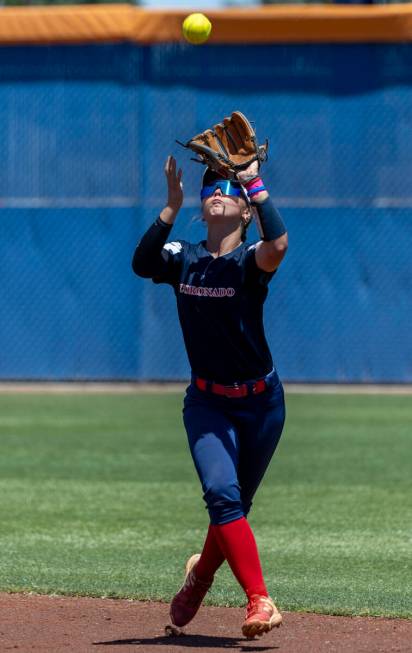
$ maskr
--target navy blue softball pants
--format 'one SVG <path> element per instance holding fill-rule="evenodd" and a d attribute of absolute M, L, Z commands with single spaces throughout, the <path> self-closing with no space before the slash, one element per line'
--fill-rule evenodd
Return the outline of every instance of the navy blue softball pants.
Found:
<path fill-rule="evenodd" d="M 285 419 L 285 409 L 283 387 L 274 371 L 270 376 L 270 385 L 263 393 L 242 398 L 229 398 L 200 390 L 192 383 L 187 389 L 184 401 L 183 418 L 188 437 L 191 454 L 202 485 L 205 500 L 212 524 L 224 524 L 247 515 L 251 507 L 253 498 L 274 453 L 280 438 Z"/>

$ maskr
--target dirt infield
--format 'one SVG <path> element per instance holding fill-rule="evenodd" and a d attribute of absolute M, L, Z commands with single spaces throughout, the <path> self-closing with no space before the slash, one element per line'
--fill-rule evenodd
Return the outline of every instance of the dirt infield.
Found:
<path fill-rule="evenodd" d="M 211 653 L 225 651 L 256 652 L 278 651 L 285 653 L 410 653 L 412 649 L 412 620 L 353 617 L 338 617 L 299 613 L 284 613 L 284 625 L 259 639 L 245 641 L 240 632 L 244 609 L 203 607 L 195 619 L 186 629 L 187 634 L 180 637 L 164 637 L 164 627 L 167 623 L 168 605 L 122 600 L 62 597 L 15 594 L 0 594 L 0 651 L 17 650 L 21 653 L 43 651 L 55 653 L 66 652 L 125 653 L 130 650 L 145 653 L 182 653 L 191 649 Z"/>

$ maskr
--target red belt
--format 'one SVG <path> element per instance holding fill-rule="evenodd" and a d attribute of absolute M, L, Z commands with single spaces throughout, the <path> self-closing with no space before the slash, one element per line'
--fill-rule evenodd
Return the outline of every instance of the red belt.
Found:
<path fill-rule="evenodd" d="M 265 380 L 261 379 L 251 383 L 246 383 L 238 385 L 230 385 L 228 386 L 206 381 L 208 380 L 195 377 L 195 383 L 197 388 L 203 391 L 209 391 L 215 394 L 228 397 L 229 398 L 239 398 L 244 397 L 250 394 L 258 394 L 266 390 L 267 384 Z"/>

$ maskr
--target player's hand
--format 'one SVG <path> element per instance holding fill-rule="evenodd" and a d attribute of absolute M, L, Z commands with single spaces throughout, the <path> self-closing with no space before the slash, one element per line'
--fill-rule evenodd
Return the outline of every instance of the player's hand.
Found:
<path fill-rule="evenodd" d="M 245 185 L 255 179 L 260 178 L 259 169 L 259 161 L 253 161 L 246 169 L 238 172 L 237 177 L 240 182 Z M 253 195 L 251 199 L 252 203 L 260 203 L 265 201 L 268 197 L 268 193 L 265 189 Z"/>
<path fill-rule="evenodd" d="M 167 206 L 176 213 L 178 212 L 182 205 L 183 201 L 182 169 L 180 167 L 177 173 L 176 170 L 176 161 L 173 156 L 168 156 L 165 166 L 165 173 L 167 181 L 168 193 Z"/>
<path fill-rule="evenodd" d="M 253 161 L 246 169 L 238 172 L 237 177 L 240 183 L 246 183 L 254 178 L 259 176 L 259 161 Z"/>

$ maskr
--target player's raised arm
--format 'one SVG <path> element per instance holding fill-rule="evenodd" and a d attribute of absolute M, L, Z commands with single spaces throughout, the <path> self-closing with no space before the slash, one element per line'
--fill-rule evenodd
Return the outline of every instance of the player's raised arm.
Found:
<path fill-rule="evenodd" d="M 250 202 L 255 209 L 259 231 L 262 241 L 254 248 L 256 265 L 263 271 L 270 273 L 275 271 L 284 257 L 287 247 L 287 238 L 286 229 L 279 214 L 273 205 L 259 174 L 260 164 L 267 160 L 268 143 L 267 138 L 263 145 L 259 145 L 255 129 L 245 115 L 238 111 L 233 111 L 230 117 L 225 117 L 223 121 L 195 136 L 185 143 L 180 144 L 196 153 L 201 161 L 224 178 L 239 182 L 246 188 Z"/>
<path fill-rule="evenodd" d="M 272 272 L 278 268 L 287 251 L 288 243 L 288 237 L 286 228 L 280 215 L 273 203 L 259 173 L 259 164 L 255 160 L 247 169 L 238 173 L 238 178 L 247 190 L 250 201 L 255 211 L 257 224 L 261 240 L 256 247 L 255 252 L 256 263 L 259 268 L 267 272 Z"/>
<path fill-rule="evenodd" d="M 132 268 L 137 275 L 147 278 L 162 276 L 167 270 L 170 255 L 168 251 L 163 249 L 171 230 L 179 210 L 183 202 L 182 171 L 180 168 L 176 173 L 176 162 L 173 156 L 169 156 L 166 161 L 164 172 L 167 180 L 167 203 L 157 219 L 149 228 L 143 236 L 135 250 L 132 262 Z"/>

